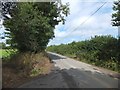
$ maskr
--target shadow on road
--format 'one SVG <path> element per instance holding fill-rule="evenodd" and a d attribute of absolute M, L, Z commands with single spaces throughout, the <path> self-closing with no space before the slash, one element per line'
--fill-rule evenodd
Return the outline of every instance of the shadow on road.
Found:
<path fill-rule="evenodd" d="M 67 83 L 67 85 L 71 88 L 118 88 L 119 85 L 118 84 L 120 84 L 120 83 L 118 83 L 118 80 L 116 80 L 109 76 L 102 73 L 96 72 L 87 71 L 83 69 L 79 69 L 71 68 L 69 69 L 64 69 L 60 71 L 64 79 Z"/>
<path fill-rule="evenodd" d="M 20 88 L 118 88 L 118 87 L 120 83 L 118 83 L 118 80 L 116 80 L 111 77 L 107 76 L 107 75 L 96 72 L 87 71 L 83 69 L 72 68 L 68 69 L 62 69 L 61 71 L 61 69 L 57 67 L 53 67 L 52 72 L 47 75 L 42 76 L 38 77 L 33 80 L 30 81 L 32 82 L 29 82 L 19 87 Z"/>
<path fill-rule="evenodd" d="M 66 59 L 67 58 L 60 57 L 60 56 L 49 53 L 48 52 L 48 56 L 54 60 Z"/>

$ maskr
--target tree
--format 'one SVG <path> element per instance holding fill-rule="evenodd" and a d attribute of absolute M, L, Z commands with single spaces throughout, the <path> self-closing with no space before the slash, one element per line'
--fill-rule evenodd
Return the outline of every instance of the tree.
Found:
<path fill-rule="evenodd" d="M 64 5 L 60 5 L 59 3 L 53 2 L 49 3 L 51 2 L 37 3 L 39 2 L 26 2 L 24 3 L 16 3 L 13 8 L 13 6 L 12 5 L 12 9 L 9 9 L 8 12 L 12 18 L 5 18 L 4 25 L 9 33 L 9 37 L 11 41 L 10 42 L 12 43 L 12 47 L 14 47 L 18 49 L 19 51 L 24 52 L 28 51 L 33 52 L 38 52 L 44 50 L 45 50 L 46 47 L 50 39 L 54 38 L 54 33 L 55 25 L 57 25 L 60 23 L 58 22 L 63 22 L 63 25 L 65 21 L 65 17 L 68 15 L 69 11 L 68 4 Z M 6 12 L 4 9 L 2 10 Z M 7 16 L 5 15 L 4 15 L 5 17 Z M 10 5 L 9 7 L 11 7 Z"/>
<path fill-rule="evenodd" d="M 113 17 L 112 21 L 112 25 L 115 26 L 120 26 L 120 1 L 115 1 L 113 6 L 113 10 L 116 11 L 116 12 L 112 14 L 112 19 Z"/>
<path fill-rule="evenodd" d="M 116 12 L 112 14 L 113 21 L 112 19 L 113 22 L 112 23 L 113 26 L 119 26 L 118 29 L 119 30 L 120 25 L 120 1 L 119 0 L 115 2 L 114 3 L 113 8 L 114 12 L 115 10 Z M 118 36 L 118 40 L 117 47 L 118 48 L 120 48 L 120 38 L 119 33 Z M 118 49 L 117 49 L 117 54 L 119 59 L 120 57 L 120 50 Z M 120 32 L 118 30 L 118 33 Z M 120 63 L 120 60 L 119 61 Z M 119 67 L 120 67 L 120 66 L 119 65 Z"/>

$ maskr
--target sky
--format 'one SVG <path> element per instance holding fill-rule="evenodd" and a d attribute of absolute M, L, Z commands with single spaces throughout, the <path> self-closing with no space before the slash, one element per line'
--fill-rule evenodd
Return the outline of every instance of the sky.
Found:
<path fill-rule="evenodd" d="M 118 35 L 118 28 L 111 25 L 112 14 L 114 11 L 112 9 L 113 5 L 113 1 L 111 0 L 61 0 L 62 2 L 62 4 L 64 4 L 68 2 L 70 6 L 69 5 L 70 10 L 70 14 L 67 18 L 66 16 L 66 21 L 64 25 L 61 24 L 63 23 L 58 23 L 60 24 L 56 26 L 54 31 L 55 33 L 55 38 L 51 40 L 50 41 L 48 45 L 56 45 L 70 43 L 74 41 L 80 41 L 87 40 L 96 35 L 110 35 L 114 37 L 117 37 Z M 91 17 L 89 16 L 92 14 L 105 2 L 107 2 L 100 10 Z M 81 23 L 86 22 L 83 24 Z"/>
<path fill-rule="evenodd" d="M 61 0 L 62 4 L 69 3 L 70 13 L 68 17 L 66 17 L 66 21 L 64 25 L 61 23 L 55 27 L 54 34 L 55 32 L 55 38 L 50 40 L 50 43 L 49 41 L 48 46 L 52 45 L 56 45 L 70 43 L 74 41 L 80 41 L 87 40 L 96 35 L 112 35 L 113 37 L 117 37 L 118 35 L 118 28 L 111 25 L 111 21 L 112 17 L 111 16 L 114 11 L 112 10 L 113 4 L 113 0 Z M 105 2 L 107 2 L 100 10 L 91 17 L 89 16 L 92 14 Z M 4 32 L 4 27 L 0 28 L 0 33 Z M 5 42 L 5 40 L 0 40 L 0 42 Z M 0 24 L 2 24 L 2 21 L 0 21 Z M 81 23 L 86 22 L 83 24 Z"/>

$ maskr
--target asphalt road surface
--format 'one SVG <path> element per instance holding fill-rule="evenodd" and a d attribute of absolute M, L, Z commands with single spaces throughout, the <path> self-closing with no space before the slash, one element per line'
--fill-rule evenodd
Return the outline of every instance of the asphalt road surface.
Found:
<path fill-rule="evenodd" d="M 49 57 L 51 58 L 54 64 L 54 68 L 53 68 L 51 73 L 47 75 L 39 77 L 35 78 L 37 79 L 31 80 L 31 81 L 20 86 L 19 88 L 118 88 L 118 83 L 119 79 L 111 77 L 103 70 L 104 71 L 99 70 L 99 68 L 93 66 L 79 61 L 74 60 L 64 56 L 49 52 L 48 53 Z"/>

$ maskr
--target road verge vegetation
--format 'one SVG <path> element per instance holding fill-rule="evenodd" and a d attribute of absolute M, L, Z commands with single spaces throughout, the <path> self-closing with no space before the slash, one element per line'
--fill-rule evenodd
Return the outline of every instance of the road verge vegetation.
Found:
<path fill-rule="evenodd" d="M 120 64 L 119 66 L 120 61 L 119 59 L 120 53 L 118 49 L 120 48 L 120 39 L 115 38 L 109 35 L 107 36 L 97 36 L 93 37 L 89 40 L 82 41 L 76 42 L 75 41 L 71 43 L 67 44 L 55 45 L 49 46 L 47 49 L 48 51 L 53 52 L 64 55 L 69 57 L 74 58 L 80 61 L 81 61 L 94 65 L 101 67 L 102 67 L 118 72 L 120 72 Z"/>
<path fill-rule="evenodd" d="M 19 86 L 19 85 L 24 83 L 27 80 L 32 79 L 32 78 L 37 76 L 40 75 L 44 75 L 49 73 L 52 65 L 51 64 L 49 59 L 46 53 L 45 52 L 41 52 L 36 54 L 30 52 L 27 52 L 23 53 L 18 53 L 14 55 L 9 59 L 5 60 L 4 59 L 2 63 L 3 65 L 2 64 L 3 68 L 2 66 L 3 74 L 3 88 L 11 88 Z"/>

